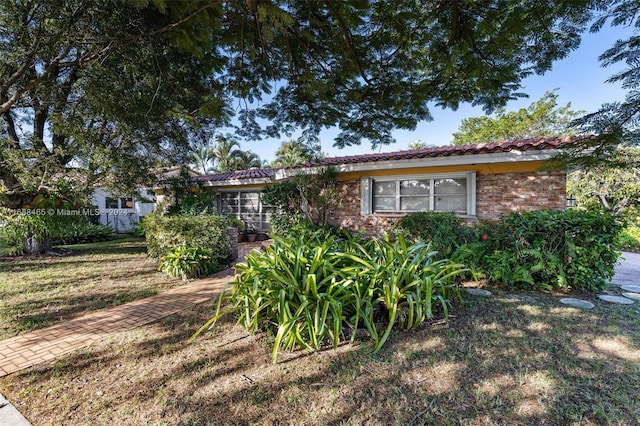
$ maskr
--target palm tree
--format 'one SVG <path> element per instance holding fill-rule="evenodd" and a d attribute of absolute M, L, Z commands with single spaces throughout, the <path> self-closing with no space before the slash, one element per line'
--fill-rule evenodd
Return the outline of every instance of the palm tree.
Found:
<path fill-rule="evenodd" d="M 208 146 L 200 146 L 193 154 L 193 159 L 195 163 L 195 169 L 200 172 L 204 174 L 211 173 L 215 171 L 215 167 L 213 163 L 215 159 L 212 151 L 212 147 Z"/>
<path fill-rule="evenodd" d="M 427 146 L 428 145 L 418 139 L 414 141 L 409 144 L 409 149 L 413 150 L 417 150 L 426 148 Z"/>
<path fill-rule="evenodd" d="M 314 152 L 306 146 L 299 142 L 294 140 L 292 140 L 283 142 L 276 152 L 276 157 L 272 164 L 273 167 L 285 167 L 297 165 L 303 163 L 312 159 L 314 155 Z"/>
<path fill-rule="evenodd" d="M 235 170 L 247 170 L 254 167 L 262 168 L 262 161 L 258 155 L 250 150 L 248 151 L 240 151 L 233 164 Z"/>
<path fill-rule="evenodd" d="M 217 166 L 216 168 L 218 172 L 225 172 L 234 170 L 234 165 L 236 161 L 242 154 L 238 140 L 228 134 L 225 136 L 220 134 L 215 137 L 215 143 L 212 149 L 212 153 L 215 159 Z"/>

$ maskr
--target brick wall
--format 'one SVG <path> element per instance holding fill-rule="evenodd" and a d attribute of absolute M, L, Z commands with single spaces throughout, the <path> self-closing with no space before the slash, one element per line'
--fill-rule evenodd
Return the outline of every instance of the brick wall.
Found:
<path fill-rule="evenodd" d="M 365 236 L 379 236 L 392 227 L 399 218 L 395 218 L 379 216 L 361 216 L 360 189 L 360 180 L 352 181 L 343 182 L 339 188 L 337 197 L 339 201 L 339 206 L 331 211 L 329 217 L 329 224 L 347 229 L 353 233 L 363 230 Z"/>
<path fill-rule="evenodd" d="M 564 172 L 525 172 L 521 173 L 487 174 L 477 174 L 476 213 L 478 218 L 487 219 L 496 219 L 502 213 L 507 214 L 513 211 L 548 209 L 564 209 L 566 204 L 566 177 Z M 390 229 L 400 217 L 376 216 L 361 216 L 360 191 L 360 180 L 343 182 L 338 192 L 339 205 L 331 211 L 329 221 L 331 225 L 343 227 L 353 232 L 362 230 L 366 236 L 379 236 L 386 230 Z"/>
<path fill-rule="evenodd" d="M 476 198 L 477 218 L 492 219 L 496 218 L 502 213 L 506 214 L 517 211 L 549 209 L 564 209 L 566 205 L 566 176 L 564 172 L 528 172 L 524 173 L 486 174 L 477 174 L 477 193 Z"/>

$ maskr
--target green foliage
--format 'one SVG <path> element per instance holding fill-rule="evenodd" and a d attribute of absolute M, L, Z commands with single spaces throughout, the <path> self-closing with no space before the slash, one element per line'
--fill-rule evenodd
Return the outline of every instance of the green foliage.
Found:
<path fill-rule="evenodd" d="M 207 39 L 215 45 L 214 26 L 208 25 L 216 14 L 211 6 L 204 8 L 186 1 L 174 1 L 164 8 L 158 7 L 156 2 L 127 1 L 104 5 L 87 0 L 75 0 L 71 3 L 38 1 L 29 4 L 4 2 L 0 3 L 0 27 L 3 31 L 0 47 L 0 110 L 3 119 L 0 128 L 0 181 L 10 189 L 9 202 L 12 207 L 20 207 L 42 191 L 43 184 L 50 187 L 62 182 L 72 182 L 88 194 L 97 180 L 107 182 L 113 192 L 129 192 L 153 178 L 151 170 L 167 160 L 179 163 L 186 157 L 189 139 L 199 131 L 206 132 L 206 127 L 226 120 L 230 116 L 219 85 L 211 82 L 211 75 L 222 63 L 215 53 L 205 55 L 203 49 Z M 174 25 L 184 18 L 189 27 Z M 200 49 L 197 59 L 193 56 L 197 45 Z"/>
<path fill-rule="evenodd" d="M 237 228 L 239 232 L 243 231 L 245 227 L 245 225 L 243 221 L 234 216 L 228 215 L 225 219 L 226 224 L 227 226 Z"/>
<path fill-rule="evenodd" d="M 144 224 L 149 257 L 159 258 L 164 256 L 172 251 L 174 247 L 183 247 L 204 249 L 211 251 L 211 261 L 217 265 L 224 266 L 229 264 L 231 260 L 230 243 L 226 231 L 227 223 L 224 218 L 213 215 L 162 216 L 157 214 L 152 214 L 145 217 Z"/>
<path fill-rule="evenodd" d="M 0 220 L 4 223 L 0 229 L 7 244 L 15 252 L 21 252 L 25 239 L 33 238 L 43 241 L 48 241 L 50 237 L 54 232 L 52 217 L 45 214 L 27 214 L 17 213 L 8 209 L 0 208 Z"/>
<path fill-rule="evenodd" d="M 640 252 L 640 226 L 629 226 L 624 229 L 620 236 L 619 243 L 620 248 L 623 250 L 638 252 Z"/>
<path fill-rule="evenodd" d="M 283 141 L 276 151 L 276 157 L 271 164 L 271 167 L 284 167 L 295 166 L 315 159 L 318 155 L 318 147 L 312 146 L 302 142 L 294 140 Z"/>
<path fill-rule="evenodd" d="M 112 177 L 113 185 L 123 190 L 149 177 L 147 172 L 163 161 L 184 162 L 189 154 L 189 141 L 229 123 L 236 110 L 239 135 L 248 139 L 280 136 L 301 127 L 304 137 L 316 136 L 323 127 L 340 126 L 336 144 L 341 147 L 369 140 L 375 146 L 393 142 L 392 132 L 399 128 L 413 129 L 419 121 L 432 118 L 427 104 L 455 108 L 463 101 L 493 109 L 518 96 L 521 81 L 532 73 L 543 73 L 577 46 L 595 5 L 591 1 L 510 3 L 499 0 L 483 2 L 385 2 L 353 0 L 338 2 L 262 2 L 124 1 L 104 5 L 91 0 L 0 3 L 0 113 L 3 121 L 0 178 L 11 189 L 30 173 L 35 182 L 48 182 L 73 164 L 82 176 L 76 179 L 90 187 L 98 178 Z M 23 123 L 33 126 L 22 132 Z"/>
<path fill-rule="evenodd" d="M 339 202 L 336 196 L 339 172 L 335 168 L 327 167 L 314 174 L 298 174 L 288 181 L 281 182 L 266 187 L 263 193 L 265 203 L 276 207 L 277 211 L 275 220 L 277 229 L 281 224 L 284 230 L 290 228 L 286 222 L 286 215 L 292 215 L 292 224 L 299 222 L 302 217 L 308 222 L 324 227 L 328 224 L 329 213 Z"/>
<path fill-rule="evenodd" d="M 640 218 L 640 148 L 624 147 L 619 147 L 611 153 L 610 163 L 575 171 L 568 175 L 567 184 L 567 193 L 573 195 L 576 199 L 576 205 L 580 207 L 595 209 L 599 208 L 614 214 L 624 214 L 632 221 L 637 222 Z"/>
<path fill-rule="evenodd" d="M 416 212 L 405 216 L 397 223 L 397 229 L 405 232 L 412 237 L 430 243 L 431 247 L 438 252 L 438 256 L 442 258 L 449 258 L 456 249 L 463 244 L 472 240 L 474 232 L 470 227 L 464 224 L 464 220 L 458 217 L 454 213 L 444 212 Z"/>
<path fill-rule="evenodd" d="M 522 108 L 517 111 L 508 112 L 503 108 L 498 109 L 493 117 L 485 116 L 467 118 L 463 119 L 458 131 L 453 134 L 454 138 L 453 145 L 459 145 L 497 142 L 524 139 L 563 136 L 575 134 L 575 130 L 571 128 L 571 123 L 582 112 L 572 111 L 570 103 L 563 107 L 557 107 L 557 100 L 558 96 L 555 92 L 548 92 L 540 99 L 526 108 Z"/>
<path fill-rule="evenodd" d="M 570 288 L 595 292 L 604 287 L 613 276 L 615 263 L 620 254 L 616 246 L 623 224 L 620 220 L 606 213 L 575 209 L 563 211 L 535 211 L 511 214 L 496 223 L 489 222 L 478 225 L 476 229 L 476 241 L 461 246 L 452 258 L 485 275 L 488 281 L 498 282 L 508 287 L 526 286 L 546 290 L 553 288 L 566 289 Z"/>
<path fill-rule="evenodd" d="M 318 350 L 327 340 L 335 347 L 346 338 L 345 332 L 350 330 L 351 340 L 355 339 L 357 330 L 362 327 L 374 341 L 374 351 L 380 350 L 395 326 L 414 328 L 438 314 L 447 317 L 452 299 L 460 297 L 454 278 L 464 272 L 460 266 L 448 260 L 436 260 L 432 251 L 425 243 L 407 244 L 402 235 L 392 242 L 387 239 L 375 239 L 364 242 L 346 232 L 340 237 L 310 233 L 288 241 L 276 236 L 264 253 L 250 253 L 245 264 L 237 264 L 232 293 L 221 296 L 216 314 L 198 333 L 210 326 L 221 316 L 231 312 L 237 313 L 239 322 L 249 331 L 270 330 L 275 336 L 272 355 L 275 363 L 279 349 L 292 350 L 297 347 Z M 220 314 L 222 299 L 232 302 L 230 310 Z"/>
<path fill-rule="evenodd" d="M 182 168 L 179 175 L 169 179 L 168 186 L 164 190 L 173 196 L 173 203 L 167 207 L 166 213 L 169 215 L 190 215 L 213 214 L 217 213 L 217 206 L 212 191 L 205 189 L 202 182 L 194 179 L 190 175 L 188 169 Z"/>
<path fill-rule="evenodd" d="M 107 241 L 111 239 L 115 236 L 113 228 L 107 225 L 91 223 L 83 217 L 79 220 L 66 224 L 59 229 L 55 236 L 52 237 L 51 242 L 54 245 L 66 245 Z"/>
<path fill-rule="evenodd" d="M 140 237 L 145 238 L 146 236 L 144 224 L 144 217 L 142 217 L 138 223 L 135 226 L 132 232 L 132 235 L 136 237 Z"/>
<path fill-rule="evenodd" d="M 221 270 L 220 266 L 213 260 L 213 254 L 211 250 L 198 247 L 177 246 L 160 258 L 159 270 L 175 277 L 179 277 L 184 280 L 206 276 Z"/>
<path fill-rule="evenodd" d="M 285 239 L 290 239 L 295 238 L 303 232 L 315 230 L 319 227 L 300 215 L 293 212 L 289 212 L 282 209 L 278 209 L 271 215 L 270 222 L 270 235 L 277 235 L 282 237 Z"/>

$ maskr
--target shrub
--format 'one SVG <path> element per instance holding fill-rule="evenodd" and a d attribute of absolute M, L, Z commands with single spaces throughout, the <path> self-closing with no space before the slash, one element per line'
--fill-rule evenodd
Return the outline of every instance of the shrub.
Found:
<path fill-rule="evenodd" d="M 470 227 L 464 224 L 464 220 L 458 217 L 454 213 L 442 212 L 416 212 L 405 216 L 398 222 L 397 229 L 405 232 L 412 237 L 426 242 L 430 242 L 432 248 L 438 252 L 439 257 L 444 258 L 448 258 L 460 246 L 472 240 L 474 232 Z"/>
<path fill-rule="evenodd" d="M 138 223 L 137 223 L 132 232 L 132 235 L 136 237 L 144 238 L 146 237 L 144 223 L 144 217 L 142 217 Z"/>
<path fill-rule="evenodd" d="M 50 249 L 50 239 L 55 230 L 57 224 L 54 222 L 53 217 L 43 214 L 25 214 L 2 208 L 0 211 L 0 219 L 2 223 L 0 231 L 7 247 L 4 249 L 4 253 L 9 255 L 29 254 L 36 254 Z"/>
<path fill-rule="evenodd" d="M 159 271 L 160 270 L 172 276 L 181 278 L 186 281 L 191 278 L 195 278 L 212 274 L 222 269 L 213 259 L 211 250 L 194 247 L 179 246 L 172 248 L 174 249 L 160 259 Z"/>
<path fill-rule="evenodd" d="M 624 229 L 620 236 L 619 241 L 619 245 L 621 249 L 633 251 L 640 252 L 640 226 L 629 226 Z"/>
<path fill-rule="evenodd" d="M 59 229 L 55 236 L 50 239 L 53 245 L 66 245 L 97 242 L 111 240 L 114 236 L 114 231 L 110 226 L 99 224 L 94 224 L 83 218 L 80 220 L 66 224 Z"/>
<path fill-rule="evenodd" d="M 394 326 L 399 325 L 408 328 L 416 327 L 438 313 L 447 316 L 451 298 L 460 294 L 453 278 L 463 272 L 460 266 L 447 260 L 435 260 L 434 254 L 425 243 L 407 244 L 402 236 L 392 242 L 387 239 L 375 239 L 364 242 L 346 233 L 339 237 L 310 233 L 288 241 L 276 236 L 273 244 L 262 253 L 253 252 L 247 256 L 246 263 L 236 265 L 236 274 L 231 294 L 223 294 L 219 300 L 217 314 L 197 332 L 209 327 L 220 317 L 230 312 L 237 313 L 239 321 L 248 331 L 269 330 L 275 335 L 272 355 L 275 363 L 279 348 L 292 350 L 296 347 L 318 350 L 326 339 L 336 347 L 345 337 L 345 330 L 351 330 L 351 341 L 355 338 L 357 329 L 362 325 L 374 342 L 374 352 L 381 349 Z M 220 313 L 221 300 L 229 300 L 232 306 L 227 312 Z M 381 319 L 386 319 L 386 324 L 379 325 Z"/>
<path fill-rule="evenodd" d="M 229 264 L 231 260 L 230 243 L 226 230 L 227 224 L 224 218 L 216 215 L 198 215 L 164 216 L 155 213 L 145 217 L 144 224 L 148 253 L 150 257 L 159 258 L 174 250 L 174 247 L 180 246 L 203 249 L 211 251 L 211 260 L 217 265 L 223 266 Z"/>
<path fill-rule="evenodd" d="M 484 274 L 488 280 L 499 282 L 509 287 L 526 285 L 545 290 L 555 287 L 565 290 L 569 288 L 591 291 L 596 291 L 605 286 L 607 281 L 612 278 L 616 261 L 620 254 L 616 248 L 616 243 L 623 224 L 614 216 L 598 211 L 572 209 L 564 211 L 554 211 L 544 210 L 510 214 L 494 224 L 484 223 L 477 227 L 475 241 L 462 246 L 454 255 L 455 259 Z"/>

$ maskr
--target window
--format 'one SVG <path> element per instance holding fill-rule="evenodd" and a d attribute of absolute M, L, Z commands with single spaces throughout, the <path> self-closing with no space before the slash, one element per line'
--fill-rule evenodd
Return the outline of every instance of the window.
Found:
<path fill-rule="evenodd" d="M 364 178 L 361 183 L 362 195 L 362 214 L 383 213 L 400 213 L 420 211 L 432 211 L 453 212 L 463 215 L 475 215 L 475 172 L 455 173 L 448 175 L 429 175 L 388 177 L 376 179 Z"/>
<path fill-rule="evenodd" d="M 120 198 L 120 208 L 125 209 L 132 209 L 134 206 L 133 202 L 133 198 L 129 197 L 130 198 Z"/>
<path fill-rule="evenodd" d="M 118 209 L 118 199 L 109 197 L 106 197 L 105 200 L 105 209 Z"/>
<path fill-rule="evenodd" d="M 230 215 L 235 216 L 246 223 L 248 227 L 258 230 L 268 230 L 273 207 L 262 204 L 262 194 L 258 192 L 233 191 L 235 192 L 220 192 L 218 211 L 223 215 Z"/>

